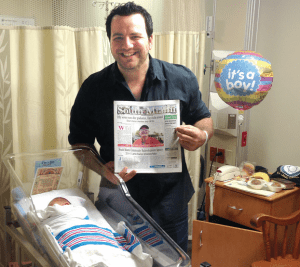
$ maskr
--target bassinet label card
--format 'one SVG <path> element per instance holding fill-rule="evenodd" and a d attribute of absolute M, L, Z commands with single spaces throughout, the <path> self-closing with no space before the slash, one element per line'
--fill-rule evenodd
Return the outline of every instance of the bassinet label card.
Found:
<path fill-rule="evenodd" d="M 61 176 L 63 171 L 63 167 L 45 167 L 43 168 L 38 168 L 35 177 L 35 179 L 32 190 L 31 195 L 40 194 L 40 193 L 49 192 L 49 191 L 58 189 L 59 184 Z"/>
<path fill-rule="evenodd" d="M 35 175 L 36 173 L 38 168 L 53 167 L 60 167 L 62 162 L 62 158 L 55 158 L 53 159 L 38 161 L 35 162 Z"/>

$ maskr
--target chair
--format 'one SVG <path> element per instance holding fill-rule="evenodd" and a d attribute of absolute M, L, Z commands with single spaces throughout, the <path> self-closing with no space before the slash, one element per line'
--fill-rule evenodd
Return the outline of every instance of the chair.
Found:
<path fill-rule="evenodd" d="M 251 225 L 255 227 L 262 227 L 264 241 L 266 252 L 266 260 L 252 263 L 251 267 L 283 266 L 287 267 L 300 266 L 299 253 L 300 231 L 300 209 L 289 216 L 280 218 L 264 214 L 258 214 L 253 217 L 250 221 Z M 288 254 L 288 248 L 291 250 L 292 254 Z M 291 245 L 289 248 L 289 243 Z"/>

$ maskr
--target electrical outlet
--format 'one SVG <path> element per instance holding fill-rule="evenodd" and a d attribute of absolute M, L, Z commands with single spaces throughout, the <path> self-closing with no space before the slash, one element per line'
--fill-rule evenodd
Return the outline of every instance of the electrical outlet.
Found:
<path fill-rule="evenodd" d="M 213 161 L 215 156 L 217 152 L 217 147 L 210 147 L 210 161 Z"/>
<path fill-rule="evenodd" d="M 217 156 L 217 162 L 223 164 L 225 163 L 225 149 L 220 149 L 219 147 L 218 152 L 222 152 L 222 155 L 221 156 Z"/>

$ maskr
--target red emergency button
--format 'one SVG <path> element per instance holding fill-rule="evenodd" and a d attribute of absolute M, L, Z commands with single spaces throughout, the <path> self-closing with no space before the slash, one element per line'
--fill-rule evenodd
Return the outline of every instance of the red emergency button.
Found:
<path fill-rule="evenodd" d="M 242 132 L 242 134 L 241 147 L 245 147 L 247 143 L 247 131 L 246 131 Z"/>

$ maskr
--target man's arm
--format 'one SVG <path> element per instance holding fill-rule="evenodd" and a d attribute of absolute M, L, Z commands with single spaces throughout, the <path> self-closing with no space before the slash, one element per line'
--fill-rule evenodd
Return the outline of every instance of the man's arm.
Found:
<path fill-rule="evenodd" d="M 176 128 L 177 135 L 179 139 L 179 143 L 180 143 L 182 147 L 190 151 L 193 151 L 200 147 L 205 143 L 206 139 L 206 133 L 203 131 L 206 131 L 208 135 L 208 141 L 213 135 L 213 122 L 211 118 L 205 118 L 198 121 L 193 125 L 182 125 Z"/>

